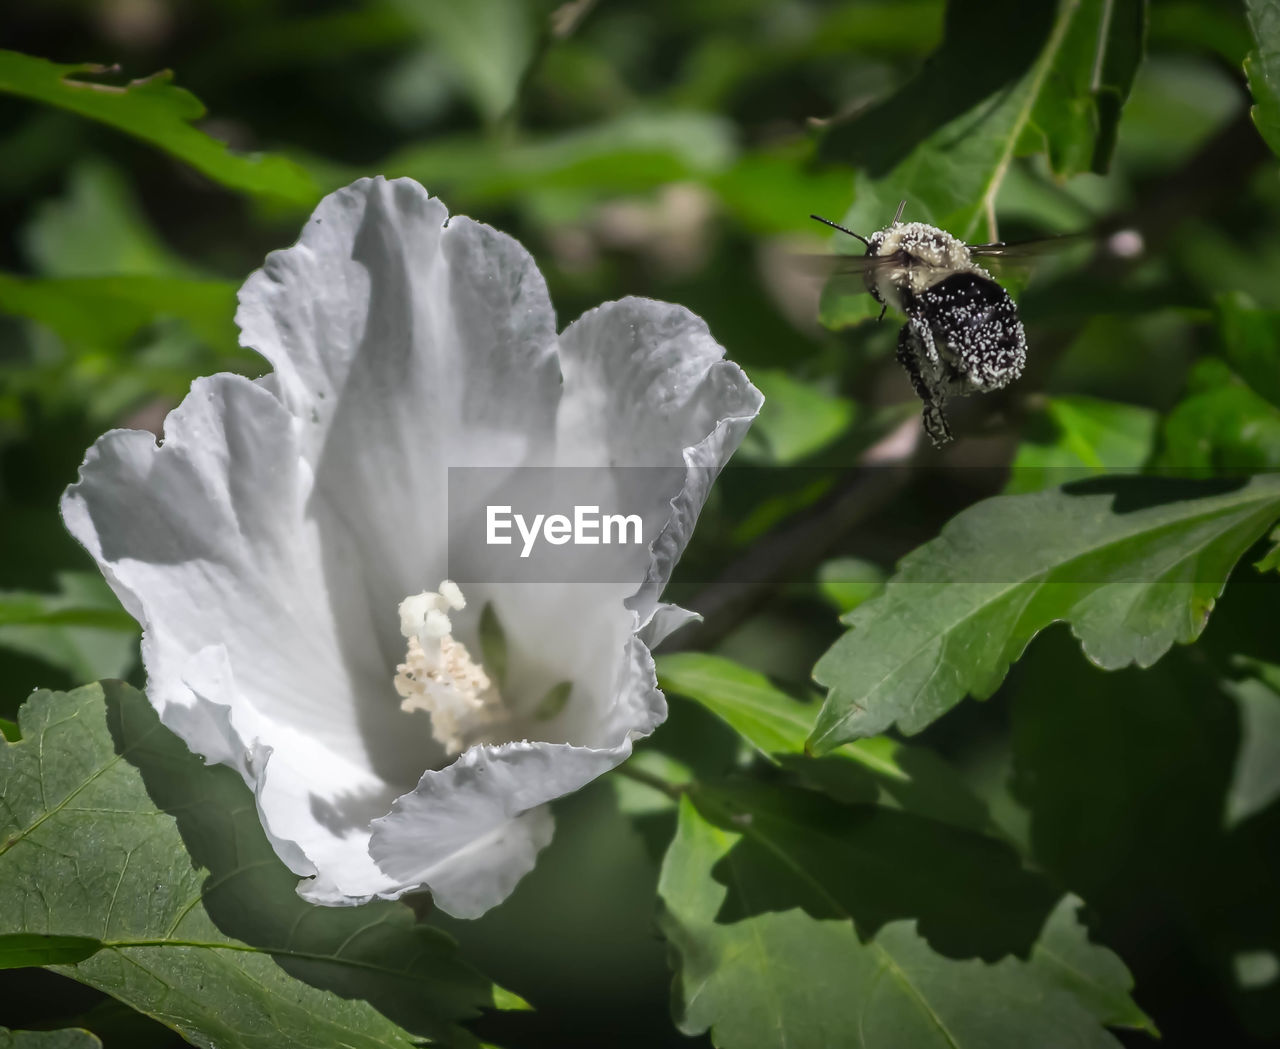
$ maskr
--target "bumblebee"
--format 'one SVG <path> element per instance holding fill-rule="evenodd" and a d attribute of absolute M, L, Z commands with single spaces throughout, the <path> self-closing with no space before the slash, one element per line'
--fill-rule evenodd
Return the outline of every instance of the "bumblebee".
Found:
<path fill-rule="evenodd" d="M 841 268 L 863 271 L 869 292 L 886 310 L 890 305 L 908 318 L 899 335 L 897 355 L 923 405 L 924 428 L 936 447 L 954 439 L 944 412 L 948 398 L 1003 388 L 1020 376 L 1026 363 L 1026 337 L 1016 306 L 1009 294 L 974 258 L 1018 253 L 1019 247 L 1000 243 L 970 246 L 944 230 L 921 222 L 901 222 L 904 200 L 890 225 L 867 238 L 820 216 L 810 216 L 865 243 L 866 255 L 845 261 Z"/>

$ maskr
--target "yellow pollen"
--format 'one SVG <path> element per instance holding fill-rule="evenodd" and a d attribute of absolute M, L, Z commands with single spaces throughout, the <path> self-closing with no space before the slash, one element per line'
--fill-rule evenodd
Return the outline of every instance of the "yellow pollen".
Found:
<path fill-rule="evenodd" d="M 406 661 L 398 666 L 394 683 L 404 712 L 424 711 L 430 715 L 432 736 L 441 743 L 450 758 L 476 743 L 488 741 L 492 730 L 507 718 L 507 712 L 498 692 L 482 666 L 472 658 L 465 645 L 453 638 L 449 612 L 465 608 L 465 599 L 456 584 L 446 579 L 435 592 L 425 592 L 405 598 L 399 606 L 401 631 L 407 642 Z"/>

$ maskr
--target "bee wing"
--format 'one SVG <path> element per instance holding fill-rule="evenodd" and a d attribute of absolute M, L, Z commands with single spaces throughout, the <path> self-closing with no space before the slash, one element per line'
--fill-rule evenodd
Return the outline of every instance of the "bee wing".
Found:
<path fill-rule="evenodd" d="M 999 277 L 1027 278 L 1037 265 L 1037 261 L 1056 254 L 1068 252 L 1094 241 L 1087 233 L 1041 238 L 1018 242 L 998 242 L 986 244 L 968 245 L 970 254 L 974 261 Z"/>
<path fill-rule="evenodd" d="M 829 277 L 835 275 L 856 275 L 880 271 L 902 265 L 906 260 L 906 253 L 898 252 L 886 255 L 839 255 L 791 254 L 790 258 L 806 271 L 817 277 Z"/>

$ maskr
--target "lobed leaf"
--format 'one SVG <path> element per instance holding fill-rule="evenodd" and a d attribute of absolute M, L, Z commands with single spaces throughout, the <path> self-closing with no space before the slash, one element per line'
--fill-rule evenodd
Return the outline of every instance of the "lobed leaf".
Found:
<path fill-rule="evenodd" d="M 678 831 L 664 861 L 659 886 L 663 907 L 659 926 L 674 948 L 676 1022 L 687 1035 L 708 1031 L 721 1049 L 812 1049 L 909 1045 L 916 1049 L 1115 1047 L 1104 1025 L 1149 1027 L 1149 1023 L 1129 998 L 1130 976 L 1114 954 L 1089 943 L 1075 915 L 1078 900 L 1060 899 L 996 842 L 911 816 L 860 806 L 845 806 L 801 789 L 737 784 L 697 791 L 681 800 Z"/>
<path fill-rule="evenodd" d="M 809 742 L 815 752 L 827 752 L 847 741 L 878 734 L 895 724 L 907 734 L 919 731 L 969 694 L 981 699 L 992 695 L 1034 635 L 1054 621 L 1068 620 L 1087 657 L 1103 669 L 1151 665 L 1176 642 L 1187 643 L 1198 637 L 1237 560 L 1280 515 L 1280 474 L 1246 480 L 1181 481 L 1150 477 L 1098 478 L 1038 493 L 989 498 L 949 521 L 938 538 L 906 556 L 881 596 L 855 609 L 846 619 L 851 628 L 817 663 L 814 677 L 830 690 Z"/>
<path fill-rule="evenodd" d="M 0 50 L 0 91 L 56 106 L 108 125 L 155 145 L 228 188 L 280 200 L 303 208 L 312 206 L 320 197 L 321 189 L 304 169 L 284 157 L 234 154 L 227 146 L 192 125 L 206 114 L 204 107 L 193 94 L 171 84 L 172 74 L 166 70 L 122 87 L 80 79 L 84 74 L 99 74 L 109 71 L 95 64 L 61 64 L 12 51 Z"/>
<path fill-rule="evenodd" d="M 456 1022 L 507 998 L 457 958 L 454 942 L 438 930 L 415 924 L 407 906 L 378 902 L 351 909 L 316 908 L 296 895 L 296 877 L 276 859 L 261 830 L 253 799 L 233 770 L 205 766 L 161 725 L 143 696 L 121 683 L 106 682 L 67 693 L 37 693 L 20 710 L 21 742 L 0 744 L 0 934 L 52 937 L 46 947 L 89 940 L 99 948 L 83 960 L 32 955 L 32 960 L 98 989 L 179 1032 L 196 1045 L 228 1049 L 334 1046 L 408 1049 L 421 1035 L 455 1044 L 475 1044 Z"/>

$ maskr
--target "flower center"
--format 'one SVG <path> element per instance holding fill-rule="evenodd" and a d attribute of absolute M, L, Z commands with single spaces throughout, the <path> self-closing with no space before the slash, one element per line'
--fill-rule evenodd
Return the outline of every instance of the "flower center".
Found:
<path fill-rule="evenodd" d="M 394 683 L 404 712 L 425 711 L 430 715 L 432 736 L 444 747 L 449 758 L 457 755 L 474 743 L 489 741 L 492 731 L 510 716 L 498 691 L 483 668 L 471 656 L 465 645 L 453 638 L 449 613 L 467 605 L 459 587 L 450 580 L 443 580 L 437 591 L 408 596 L 399 605 L 401 632 L 407 641 L 406 661 L 398 666 Z"/>

